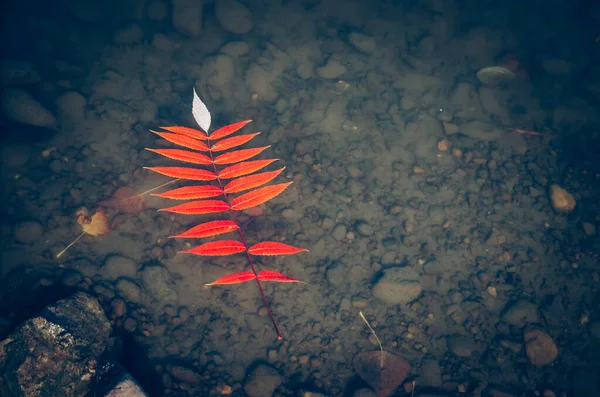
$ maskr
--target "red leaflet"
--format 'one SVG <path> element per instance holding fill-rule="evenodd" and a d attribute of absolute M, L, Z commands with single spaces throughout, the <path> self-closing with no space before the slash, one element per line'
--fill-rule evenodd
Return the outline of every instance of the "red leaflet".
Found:
<path fill-rule="evenodd" d="M 250 271 L 246 271 L 244 272 L 234 273 L 220 278 L 211 283 L 205 284 L 207 286 L 217 285 L 221 285 L 236 284 L 245 282 L 256 278 L 254 272 Z"/>
<path fill-rule="evenodd" d="M 211 283 L 205 284 L 206 286 L 219 285 L 224 285 L 242 283 L 256 278 L 254 272 L 250 271 L 246 271 L 228 275 L 220 278 Z M 263 281 L 273 281 L 287 283 L 306 283 L 283 274 L 274 271 L 268 270 L 262 270 L 258 275 L 258 280 Z"/>
<path fill-rule="evenodd" d="M 280 174 L 285 168 L 284 166 L 278 170 L 265 172 L 251 175 L 235 179 L 228 183 L 224 188 L 225 193 L 234 193 L 242 191 L 251 189 L 255 187 L 261 186 L 269 182 Z"/>
<path fill-rule="evenodd" d="M 244 210 L 261 204 L 280 194 L 283 190 L 289 186 L 293 182 L 288 182 L 280 184 L 267 186 L 253 190 L 238 197 L 231 201 L 231 208 L 234 210 Z"/>
<path fill-rule="evenodd" d="M 214 164 L 221 165 L 227 164 L 231 164 L 246 160 L 252 158 L 271 146 L 269 146 L 247 149 L 243 149 L 222 154 L 218 156 L 214 159 Z"/>
<path fill-rule="evenodd" d="M 197 139 L 205 140 L 209 138 L 203 131 L 187 127 L 179 126 L 172 126 L 170 127 L 159 127 L 162 129 L 175 133 L 188 136 Z"/>
<path fill-rule="evenodd" d="M 154 196 L 178 200 L 183 200 L 198 199 L 214 197 L 218 196 L 223 194 L 223 190 L 219 186 L 205 185 L 200 186 L 189 186 L 178 188 L 159 194 L 151 194 Z"/>
<path fill-rule="evenodd" d="M 250 174 L 259 170 L 278 160 L 279 159 L 269 159 L 267 160 L 255 160 L 243 162 L 225 168 L 219 172 L 219 178 L 226 179 L 230 179 L 245 175 Z"/>
<path fill-rule="evenodd" d="M 174 213 L 185 214 L 203 214 L 216 213 L 226 211 L 230 209 L 230 207 L 226 202 L 219 200 L 200 200 L 186 203 L 171 207 L 165 208 L 158 211 L 165 211 Z"/>
<path fill-rule="evenodd" d="M 261 133 L 254 133 L 252 134 L 242 135 L 235 137 L 228 138 L 217 142 L 210 147 L 213 152 L 217 152 L 226 150 L 245 144 L 256 136 Z"/>
<path fill-rule="evenodd" d="M 286 255 L 295 254 L 301 252 L 307 252 L 307 249 L 294 247 L 283 243 L 270 241 L 258 243 L 248 248 L 248 252 L 253 255 Z"/>
<path fill-rule="evenodd" d="M 193 200 L 161 210 L 173 213 L 200 215 L 230 211 L 232 219 L 217 219 L 201 223 L 181 233 L 170 237 L 180 239 L 200 239 L 218 236 L 238 230 L 239 239 L 226 239 L 206 242 L 182 252 L 202 256 L 225 256 L 243 253 L 248 260 L 249 270 L 226 275 L 206 285 L 229 285 L 255 280 L 260 294 L 278 338 L 282 339 L 261 282 L 272 281 L 286 283 L 304 283 L 294 278 L 271 270 L 258 271 L 252 259 L 254 255 L 290 255 L 308 250 L 274 241 L 262 241 L 250 246 L 246 242 L 242 230 L 236 219 L 234 211 L 243 210 L 262 204 L 282 193 L 292 182 L 270 185 L 266 185 L 283 172 L 285 167 L 272 171 L 258 172 L 278 159 L 253 159 L 270 146 L 227 151 L 247 143 L 260 133 L 259 132 L 235 136 L 230 136 L 250 122 L 250 120 L 243 121 L 227 125 L 209 134 L 211 119 L 210 113 L 195 92 L 192 107 L 192 115 L 202 130 L 180 126 L 162 127 L 166 132 L 152 132 L 170 142 L 191 150 L 173 149 L 147 149 L 153 152 L 173 160 L 206 167 L 207 168 L 175 167 L 148 167 L 149 170 L 178 179 L 204 181 L 203 184 L 172 189 L 153 196 L 176 200 Z M 233 193 L 246 192 L 234 198 Z M 224 180 L 230 180 L 225 186 Z M 213 199 L 221 195 L 222 199 Z"/>
<path fill-rule="evenodd" d="M 201 238 L 213 236 L 222 234 L 237 230 L 239 227 L 236 223 L 230 220 L 217 220 L 203 223 L 192 228 L 185 232 L 175 236 L 171 236 L 171 238 Z"/>
<path fill-rule="evenodd" d="M 207 165 L 213 164 L 211 158 L 201 153 L 193 152 L 185 150 L 177 149 L 151 149 L 147 148 L 145 149 L 162 155 L 168 158 L 194 164 Z"/>
<path fill-rule="evenodd" d="M 210 134 L 210 140 L 216 141 L 217 140 L 232 134 L 251 122 L 251 120 L 247 120 L 239 122 L 228 125 L 216 130 Z"/>
<path fill-rule="evenodd" d="M 211 171 L 201 169 L 184 167 L 145 167 L 145 168 L 164 175 L 176 178 L 183 179 L 195 180 L 204 181 L 211 181 L 217 179 L 217 176 Z"/>
<path fill-rule="evenodd" d="M 241 242 L 234 240 L 221 240 L 217 241 L 209 242 L 185 251 L 181 251 L 184 253 L 187 253 L 205 256 L 226 256 L 246 251 L 246 246 Z"/>
<path fill-rule="evenodd" d="M 283 274 L 270 270 L 262 270 L 258 275 L 258 279 L 262 281 L 273 281 L 287 283 L 293 282 L 294 283 L 301 283 L 308 284 L 304 282 L 296 279 L 295 279 Z"/>
<path fill-rule="evenodd" d="M 172 133 L 166 133 L 151 131 L 157 135 L 168 141 L 176 144 L 193 150 L 197 150 L 207 152 L 209 149 L 207 145 L 203 142 L 192 138 L 188 136 Z"/>

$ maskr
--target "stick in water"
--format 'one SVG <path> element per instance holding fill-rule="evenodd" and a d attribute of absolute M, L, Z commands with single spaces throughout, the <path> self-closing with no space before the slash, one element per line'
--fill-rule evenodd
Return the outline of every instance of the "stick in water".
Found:
<path fill-rule="evenodd" d="M 359 314 L 366 324 L 376 339 L 379 345 L 381 351 L 380 368 L 383 368 L 384 355 L 384 351 L 381 343 L 375 332 L 363 314 L 360 310 Z"/>

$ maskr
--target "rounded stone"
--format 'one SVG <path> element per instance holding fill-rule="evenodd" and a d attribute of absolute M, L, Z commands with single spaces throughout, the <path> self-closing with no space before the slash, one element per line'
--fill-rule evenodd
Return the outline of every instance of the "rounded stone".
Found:
<path fill-rule="evenodd" d="M 14 229 L 14 237 L 17 242 L 24 244 L 32 244 L 38 241 L 41 237 L 43 233 L 43 227 L 40 222 L 34 221 L 25 221 L 16 225 Z"/>

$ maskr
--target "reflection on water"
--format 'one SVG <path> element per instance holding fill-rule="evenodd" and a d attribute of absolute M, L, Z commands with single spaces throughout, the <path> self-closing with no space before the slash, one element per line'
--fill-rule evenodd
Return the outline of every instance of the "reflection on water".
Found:
<path fill-rule="evenodd" d="M 0 63 L 2 212 L 0 333 L 3 339 L 42 307 L 81 289 L 97 297 L 123 347 L 113 352 L 152 396 L 207 395 L 372 395 L 369 385 L 384 395 L 411 393 L 518 396 L 524 393 L 563 396 L 598 396 L 598 341 L 600 337 L 597 186 L 599 68 L 600 7 L 593 2 L 538 2 L 528 11 L 519 3 L 416 1 L 164 1 L 35 3 L 31 1 L 8 4 L 3 19 L 4 49 Z M 286 168 L 281 177 L 294 182 L 285 192 L 263 205 L 238 215 L 248 243 L 274 239 L 310 249 L 309 255 L 261 257 L 256 264 L 310 283 L 306 285 L 266 283 L 264 287 L 284 340 L 277 341 L 255 283 L 204 287 L 225 274 L 250 270 L 244 256 L 204 257 L 177 254 L 196 245 L 193 241 L 167 238 L 211 218 L 156 212 L 169 202 L 152 194 L 172 189 L 168 178 L 143 168 L 174 165 L 144 149 L 168 146 L 165 140 L 149 131 L 172 125 L 197 127 L 191 113 L 193 88 L 211 110 L 213 129 L 238 121 L 253 120 L 241 133 L 261 132 L 248 147 L 271 146 L 260 158 L 278 158 Z M 409 362 L 413 372 L 396 390 L 383 393 L 382 374 L 373 368 L 367 385 L 352 365 L 356 354 L 380 350 L 376 339 L 357 314 L 363 311 L 387 352 Z M 99 206 L 106 215 L 106 234 L 91 226 Z M 80 235 L 80 239 L 57 258 L 57 254 Z"/>

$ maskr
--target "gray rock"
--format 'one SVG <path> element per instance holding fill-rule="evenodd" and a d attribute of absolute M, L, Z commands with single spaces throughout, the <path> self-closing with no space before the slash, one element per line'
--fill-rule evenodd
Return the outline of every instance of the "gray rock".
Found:
<path fill-rule="evenodd" d="M 446 341 L 449 349 L 454 355 L 461 357 L 469 357 L 473 352 L 477 350 L 477 345 L 474 340 L 468 337 L 461 335 L 451 335 L 446 337 Z"/>
<path fill-rule="evenodd" d="M 3 91 L 0 100 L 1 109 L 7 118 L 15 122 L 34 126 L 50 128 L 57 128 L 58 122 L 54 115 L 35 99 L 26 91 L 22 89 L 12 88 L 8 88 Z"/>
<path fill-rule="evenodd" d="M 373 296 L 388 303 L 395 304 L 403 304 L 411 302 L 419 296 L 422 290 L 420 282 L 420 276 L 411 267 L 395 267 L 386 269 L 382 278 L 378 280 L 373 289 Z"/>
<path fill-rule="evenodd" d="M 343 241 L 346 237 L 347 231 L 347 226 L 343 224 L 337 224 L 333 230 L 332 232 L 332 236 L 335 240 L 339 241 Z"/>
<path fill-rule="evenodd" d="M 174 27 L 178 32 L 191 37 L 200 37 L 202 29 L 203 7 L 203 3 L 202 0 L 172 0 L 172 22 Z"/>
<path fill-rule="evenodd" d="M 340 77 L 345 73 L 347 69 L 345 65 L 338 60 L 337 59 L 329 58 L 325 64 L 321 66 L 316 68 L 316 74 L 320 77 L 326 79 L 336 79 Z"/>
<path fill-rule="evenodd" d="M 250 397 L 271 397 L 276 388 L 283 382 L 283 378 L 275 368 L 262 364 L 255 367 L 248 375 L 243 387 L 245 392 Z"/>
<path fill-rule="evenodd" d="M 372 226 L 370 225 L 365 221 L 360 221 L 356 222 L 355 227 L 356 231 L 362 236 L 366 237 L 371 236 L 374 234 L 374 230 Z"/>
<path fill-rule="evenodd" d="M 32 146 L 22 145 L 16 144 L 18 145 L 11 145 L 2 147 L 0 151 L 0 158 L 4 166 L 11 168 L 19 168 L 25 165 L 30 158 L 32 150 Z"/>
<path fill-rule="evenodd" d="M 175 284 L 171 275 L 165 267 L 158 265 L 148 265 L 143 268 L 140 274 L 143 284 L 145 288 L 151 296 L 151 297 L 160 302 L 166 303 L 177 301 L 177 293 L 175 288 Z"/>
<path fill-rule="evenodd" d="M 218 21 L 222 28 L 232 33 L 239 34 L 243 34 L 247 33 L 252 29 L 254 24 L 250 10 L 243 4 L 235 0 L 217 0 L 215 4 L 215 14 Z"/>
<path fill-rule="evenodd" d="M 103 270 L 104 274 L 109 278 L 114 280 L 120 277 L 124 277 L 135 278 L 137 271 L 137 266 L 136 262 L 132 259 L 128 257 L 122 255 L 114 254 L 116 255 L 111 255 L 106 259 L 104 263 Z"/>
<path fill-rule="evenodd" d="M 140 287 L 137 283 L 130 279 L 122 277 L 117 280 L 115 286 L 120 295 L 124 297 L 127 300 L 136 304 L 142 303 L 143 296 L 142 291 Z"/>
<path fill-rule="evenodd" d="M 35 221 L 25 221 L 16 225 L 14 229 L 14 237 L 17 242 L 24 244 L 32 244 L 38 241 L 41 237 L 43 233 L 43 226 L 39 222 Z"/>
<path fill-rule="evenodd" d="M 370 36 L 365 35 L 357 32 L 352 32 L 348 37 L 348 42 L 358 50 L 367 54 L 372 54 L 376 48 L 376 44 L 375 39 Z"/>
<path fill-rule="evenodd" d="M 537 323 L 540 321 L 536 305 L 529 301 L 522 299 L 508 304 L 501 315 L 501 320 L 511 325 L 521 328 L 530 323 Z"/>
<path fill-rule="evenodd" d="M 205 59 L 202 65 L 202 71 L 203 81 L 213 87 L 221 89 L 227 86 L 232 82 L 234 75 L 234 64 L 233 60 L 229 55 L 219 54 L 214 56 L 210 56 Z"/>
<path fill-rule="evenodd" d="M 0 343 L 0 395 L 17 397 L 60 396 L 66 397 L 87 395 L 97 370 L 97 359 L 111 344 L 109 337 L 111 330 L 110 324 L 98 302 L 92 297 L 83 293 L 78 293 L 71 297 L 63 300 L 47 308 L 39 315 L 27 321 L 19 327 L 6 339 Z"/>

